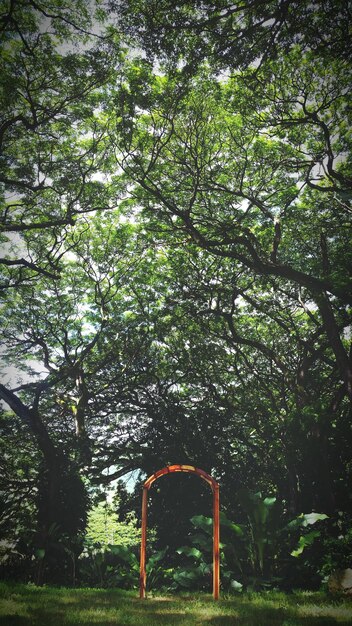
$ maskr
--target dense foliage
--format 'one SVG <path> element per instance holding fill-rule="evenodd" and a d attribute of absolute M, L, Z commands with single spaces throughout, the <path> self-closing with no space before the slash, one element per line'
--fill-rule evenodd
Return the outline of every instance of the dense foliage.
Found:
<path fill-rule="evenodd" d="M 72 2 L 69 9 L 57 0 L 40 2 L 5 2 L 1 16 L 3 71 L 1 78 L 1 173 L 0 270 L 2 346 L 1 488 L 2 570 L 6 576 L 43 581 L 130 586 L 138 581 L 138 539 L 135 520 L 140 514 L 140 488 L 143 477 L 170 463 L 191 463 L 211 473 L 220 483 L 224 533 L 223 586 L 235 590 L 252 585 L 317 586 L 336 569 L 350 564 L 352 401 L 351 318 L 351 69 L 348 37 L 349 6 L 344 0 L 216 3 L 164 2 Z M 150 509 L 154 555 L 149 563 L 150 585 L 208 587 L 210 574 L 204 528 L 211 504 L 210 492 L 193 477 L 175 476 L 160 480 L 151 490 Z M 120 539 L 101 539 L 101 530 L 87 531 L 87 519 L 98 518 L 97 492 L 116 496 L 109 510 L 121 532 Z M 134 483 L 129 493 L 117 480 L 123 477 Z"/>

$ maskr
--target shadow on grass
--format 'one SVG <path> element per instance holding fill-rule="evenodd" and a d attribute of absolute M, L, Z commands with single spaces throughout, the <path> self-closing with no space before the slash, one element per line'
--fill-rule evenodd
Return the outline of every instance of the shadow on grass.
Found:
<path fill-rule="evenodd" d="M 258 596 L 242 596 L 235 599 L 226 598 L 215 604 L 210 597 L 155 597 L 142 601 L 132 592 L 85 589 L 87 590 L 43 589 L 13 587 L 8 589 L 7 596 L 10 605 L 5 607 L 6 601 L 6 593 L 4 598 L 3 614 L 0 618 L 0 626 L 332 626 L 352 624 L 352 605 L 344 603 L 341 608 L 327 598 L 314 596 L 305 598 L 280 594 L 276 596 L 272 594 L 262 598 Z M 15 609 L 20 614 L 14 615 Z M 336 616 L 331 613 L 336 611 Z"/>
<path fill-rule="evenodd" d="M 13 615 L 2 615 L 4 616 L 0 616 L 0 626 L 26 626 L 30 624 L 29 618 L 21 616 Z"/>
<path fill-rule="evenodd" d="M 352 621 L 344 622 L 338 621 L 330 618 L 320 617 L 313 618 L 309 617 L 295 617 L 291 618 L 287 617 L 281 618 L 277 621 L 271 617 L 268 619 L 259 615 L 257 619 L 250 619 L 243 617 L 232 618 L 228 616 L 220 616 L 205 620 L 206 626 L 332 626 L 352 624 Z"/>
<path fill-rule="evenodd" d="M 162 614 L 139 612 L 131 612 L 128 617 L 107 618 L 95 616 L 88 619 L 81 619 L 77 622 L 75 618 L 61 620 L 58 616 L 51 613 L 42 612 L 36 616 L 26 617 L 11 615 L 0 616 L 0 626 L 54 626 L 76 624 L 80 626 L 124 626 L 134 626 L 134 624 L 150 626 L 186 626 L 190 625 L 219 626 L 335 626 L 343 624 L 352 624 L 352 620 L 337 620 L 323 616 L 317 617 L 293 616 L 283 615 L 279 616 L 267 615 L 258 609 L 257 616 L 235 616 L 227 615 L 203 618 L 196 612 L 189 612 L 185 614 L 170 612 Z"/>

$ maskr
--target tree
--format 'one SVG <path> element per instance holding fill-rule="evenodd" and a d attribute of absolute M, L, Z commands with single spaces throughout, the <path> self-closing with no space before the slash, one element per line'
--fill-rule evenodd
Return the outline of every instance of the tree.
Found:
<path fill-rule="evenodd" d="M 221 479 L 223 504 L 231 515 L 236 515 L 235 492 L 242 486 L 277 494 L 289 516 L 314 507 L 332 514 L 336 508 L 350 510 L 349 490 L 350 401 L 352 393 L 350 338 L 351 287 L 349 242 L 351 236 L 350 63 L 343 37 L 348 10 L 345 2 L 299 3 L 292 1 L 225 5 L 181 3 L 169 14 L 170 3 L 121 2 L 116 8 L 122 32 L 92 24 L 86 5 L 76 1 L 69 12 L 61 3 L 9 3 L 3 13 L 6 66 L 3 79 L 3 141 L 2 290 L 5 302 L 0 312 L 6 365 L 16 364 L 16 380 L 0 386 L 0 396 L 13 411 L 4 413 L 9 450 L 4 483 L 11 497 L 5 498 L 5 528 L 14 534 L 9 511 L 16 511 L 23 492 L 28 512 L 38 511 L 37 547 L 46 550 L 46 561 L 54 575 L 54 561 L 70 535 L 72 548 L 84 531 L 90 484 L 107 485 L 135 468 L 148 474 L 171 462 L 193 462 Z M 154 504 L 155 519 L 161 519 L 160 509 L 171 510 L 170 498 L 165 493 Z M 143 46 L 143 58 L 125 53 L 122 38 L 128 35 L 131 46 Z M 15 442 L 32 434 L 17 460 Z M 26 493 L 9 477 L 26 475 Z M 33 453 L 33 464 L 27 472 L 28 456 Z M 23 507 L 22 528 L 29 523 Z M 165 524 L 159 524 L 160 539 L 165 533 Z M 108 17 L 98 6 L 98 19 Z M 9 437 L 11 419 L 16 427 Z"/>
<path fill-rule="evenodd" d="M 2 310 L 5 331 L 3 337 L 6 362 L 14 354 L 18 371 L 26 372 L 25 377 L 35 377 L 31 382 L 0 387 L 0 395 L 31 433 L 40 454 L 32 457 L 42 465 L 36 467 L 38 486 L 38 521 L 37 546 L 47 552 L 54 524 L 59 528 L 61 535 L 74 535 L 83 530 L 86 505 L 83 485 L 69 451 L 59 443 L 60 435 L 50 431 L 43 413 L 43 402 L 50 396 L 45 408 L 50 418 L 57 408 L 52 391 L 65 377 L 51 360 L 51 348 L 58 349 L 61 337 L 51 347 L 46 340 L 46 331 L 54 333 L 50 308 L 44 332 L 39 307 L 40 291 L 48 289 L 59 280 L 63 259 L 74 242 L 73 229 L 76 217 L 111 205 L 103 183 L 93 178 L 99 168 L 97 148 L 100 142 L 94 123 L 94 111 L 97 104 L 97 91 L 113 74 L 120 57 L 119 46 L 100 32 L 94 20 L 105 16 L 98 5 L 94 5 L 94 17 L 84 1 L 76 0 L 68 10 L 62 3 L 6 2 L 1 17 L 1 28 L 4 44 L 2 51 L 4 70 L 1 79 L 2 119 L 0 129 L 0 141 L 2 149 L 1 196 L 1 288 L 6 302 Z M 74 377 L 77 390 L 76 431 L 81 443 L 85 437 L 83 410 L 87 395 L 79 367 L 71 361 L 68 376 Z M 49 376 L 45 379 L 17 359 L 24 346 L 35 360 L 40 352 Z M 63 321 L 67 312 L 65 298 L 57 286 L 52 289 L 58 296 Z M 14 301 L 18 310 L 10 325 L 6 317 L 8 311 L 12 316 Z"/>
<path fill-rule="evenodd" d="M 118 162 L 128 178 L 136 182 L 134 193 L 137 203 L 145 207 L 153 228 L 163 228 L 165 233 L 183 242 L 189 238 L 213 256 L 232 259 L 234 266 L 247 268 L 253 273 L 273 281 L 283 290 L 290 285 L 303 294 L 303 299 L 318 309 L 347 393 L 351 398 L 351 363 L 340 332 L 349 323 L 345 311 L 350 304 L 349 257 L 343 259 L 340 254 L 350 228 L 350 210 L 348 204 L 341 205 L 339 197 L 346 192 L 349 184 L 348 161 L 340 161 L 339 154 L 347 145 L 341 134 L 340 121 L 346 106 L 343 94 L 332 96 L 336 79 L 327 81 L 326 90 L 315 91 L 309 57 L 301 67 L 300 78 L 307 91 L 301 97 L 297 92 L 297 64 L 290 66 L 297 52 L 287 58 L 274 87 L 277 93 L 272 98 L 260 89 L 256 104 L 248 110 L 248 101 L 254 104 L 252 87 L 246 88 L 246 77 L 236 75 L 224 83 L 212 80 L 206 73 L 193 81 L 193 90 L 182 94 L 182 88 L 175 88 L 174 80 L 154 78 L 145 93 L 136 95 L 136 106 L 143 106 L 145 113 L 137 117 L 132 111 L 126 126 L 130 132 L 112 137 L 121 153 Z M 321 85 L 325 64 L 314 66 L 316 88 Z M 284 121 L 277 112 L 278 102 L 288 109 Z M 317 111 L 328 120 L 329 131 L 326 122 L 320 122 Z M 314 228 L 314 233 L 303 232 L 307 224 Z M 283 93 L 292 80 L 291 95 Z M 311 133 L 315 116 L 317 133 Z M 131 90 L 137 86 L 132 77 Z M 126 118 L 130 114 L 122 108 Z"/>
<path fill-rule="evenodd" d="M 139 405 L 134 398 L 138 393 L 138 389 L 149 376 L 148 358 L 139 358 L 139 353 L 148 349 L 149 341 L 144 331 L 145 320 L 136 320 L 129 309 L 134 280 L 140 279 L 149 259 L 144 260 L 144 250 L 138 243 L 132 226 L 122 222 L 117 230 L 118 214 L 107 214 L 82 219 L 67 242 L 71 253 L 62 259 L 63 275 L 53 283 L 45 276 L 38 278 L 34 286 L 23 285 L 14 299 L 8 300 L 1 310 L 5 343 L 3 354 L 5 362 L 16 363 L 19 376 L 30 375 L 30 380 L 24 380 L 14 387 L 0 385 L 1 397 L 22 422 L 23 433 L 31 434 L 39 452 L 36 462 L 38 525 L 37 547 L 45 551 L 44 566 L 57 560 L 57 545 L 69 536 L 74 539 L 84 529 L 87 504 L 87 490 L 82 481 L 82 473 L 104 483 L 104 471 L 115 465 L 115 471 L 107 477 L 109 481 L 138 466 L 140 449 L 138 423 L 130 424 L 132 409 Z M 42 582 L 43 571 L 40 567 L 38 581 Z M 39 297 L 39 290 L 45 294 L 45 300 Z M 56 534 L 56 542 L 52 538 L 53 527 Z M 30 363 L 36 363 L 36 371 L 31 368 Z M 39 362 L 43 369 L 38 371 Z"/>
<path fill-rule="evenodd" d="M 51 4 L 7 2 L 2 14 L 3 58 L 3 71 L 0 85 L 2 117 L 0 129 L 0 143 L 2 151 L 1 192 L 1 232 L 3 251 L 0 261 L 2 274 L 1 289 L 18 287 L 23 281 L 32 282 L 38 274 L 54 280 L 59 276 L 65 238 L 79 215 L 110 206 L 110 199 L 102 182 L 96 177 L 102 157 L 102 143 L 95 122 L 95 110 L 98 105 L 97 94 L 106 82 L 113 79 L 121 57 L 118 45 L 107 36 L 99 33 L 95 19 L 102 15 L 99 6 L 91 4 L 92 14 L 86 3 L 76 0 L 68 11 L 59 1 Z"/>
<path fill-rule="evenodd" d="M 118 2 L 118 23 L 121 29 L 127 32 L 151 58 L 161 59 L 174 69 L 179 62 L 183 65 L 185 73 L 194 73 L 205 58 L 217 69 L 232 68 L 245 68 L 256 62 L 260 66 L 270 60 L 288 52 L 298 44 L 303 52 L 310 50 L 315 56 L 330 59 L 347 59 L 351 56 L 348 38 L 350 15 L 350 7 L 346 0 L 325 0 L 318 2 L 287 0 L 279 3 L 268 0 L 235 2 L 230 5 L 225 1 L 195 3 L 185 0 L 174 5 L 171 0 L 155 1 L 138 0 L 130 1 Z M 110 0 L 109 6 L 117 9 L 117 2 Z"/>

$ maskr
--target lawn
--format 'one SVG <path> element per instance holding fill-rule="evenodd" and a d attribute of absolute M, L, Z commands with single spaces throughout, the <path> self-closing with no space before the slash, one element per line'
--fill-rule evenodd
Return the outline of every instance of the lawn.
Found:
<path fill-rule="evenodd" d="M 142 601 L 138 599 L 136 593 L 117 590 L 86 589 L 42 588 L 29 585 L 8 585 L 3 582 L 0 586 L 0 626 L 162 626 L 243 626 L 314 626 L 318 625 L 329 626 L 336 624 L 352 624 L 352 601 L 345 599 L 333 599 L 321 593 L 296 592 L 291 594 L 275 592 L 242 594 L 232 598 L 224 597 L 218 602 L 213 602 L 211 597 L 204 594 L 195 594 L 188 597 L 163 596 L 157 595 Z"/>

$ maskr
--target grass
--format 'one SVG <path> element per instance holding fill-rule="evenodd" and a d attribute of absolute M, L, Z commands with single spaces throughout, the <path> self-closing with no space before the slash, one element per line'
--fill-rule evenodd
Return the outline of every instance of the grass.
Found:
<path fill-rule="evenodd" d="M 14 585 L 0 583 L 0 626 L 253 626 L 332 626 L 336 624 L 352 624 L 352 601 L 347 599 L 333 599 L 321 593 L 296 592 L 291 594 L 273 592 L 244 594 L 229 598 L 224 596 L 219 602 L 213 602 L 212 597 L 204 594 L 195 594 L 186 596 L 154 596 L 142 601 L 137 598 L 136 592 L 117 590 L 87 589 L 41 588 L 30 585 Z"/>

